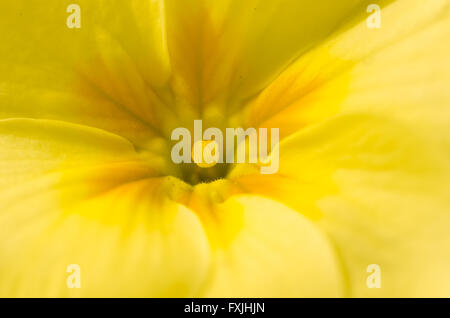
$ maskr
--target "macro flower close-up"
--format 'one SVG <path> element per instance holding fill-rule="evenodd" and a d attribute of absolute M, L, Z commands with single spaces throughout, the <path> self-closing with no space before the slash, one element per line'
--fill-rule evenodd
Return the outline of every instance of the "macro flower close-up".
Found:
<path fill-rule="evenodd" d="M 240 297 L 450 297 L 450 0 L 39 0 L 0 0 L 0 297 L 178 297 L 185 298 Z"/>

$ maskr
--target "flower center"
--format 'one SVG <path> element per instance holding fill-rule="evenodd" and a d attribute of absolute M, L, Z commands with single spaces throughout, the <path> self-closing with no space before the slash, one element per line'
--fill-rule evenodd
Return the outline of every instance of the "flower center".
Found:
<path fill-rule="evenodd" d="M 216 141 L 212 140 L 206 141 L 200 140 L 195 143 L 192 150 L 192 158 L 195 164 L 201 168 L 209 168 L 214 167 L 218 163 L 220 158 L 219 145 Z"/>
<path fill-rule="evenodd" d="M 94 56 L 80 64 L 77 68 L 78 73 L 74 86 L 75 93 L 91 101 L 102 114 L 108 114 L 102 120 L 94 122 L 97 127 L 121 136 L 132 142 L 142 158 L 163 175 L 176 177 L 192 185 L 211 182 L 225 178 L 235 163 L 225 160 L 229 152 L 237 154 L 238 136 L 233 136 L 234 142 L 231 146 L 227 145 L 226 136 L 227 127 L 243 127 L 243 116 L 235 113 L 242 108 L 231 102 L 194 101 L 168 87 L 153 87 L 132 68 L 121 64 L 125 62 L 121 57 L 110 61 L 101 56 Z M 173 137 L 173 130 L 182 129 L 188 132 L 189 136 L 182 140 Z M 184 160 L 174 160 L 174 147 L 179 142 L 184 143 L 184 149 L 178 149 L 177 153 Z M 211 129 L 220 133 L 219 138 L 207 134 Z M 194 125 L 201 121 L 200 135 Z M 230 111 L 229 102 L 233 105 L 234 112 Z"/>

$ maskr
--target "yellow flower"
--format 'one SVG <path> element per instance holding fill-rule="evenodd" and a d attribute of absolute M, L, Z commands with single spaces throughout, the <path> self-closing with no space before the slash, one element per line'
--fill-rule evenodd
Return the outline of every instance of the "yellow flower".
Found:
<path fill-rule="evenodd" d="M 0 199 L 0 296 L 84 297 L 99 296 L 178 297 L 240 296 L 333 297 L 450 296 L 450 90 L 450 9 L 448 0 L 399 0 L 395 1 L 331 0 L 312 1 L 300 0 L 78 0 L 82 28 L 67 28 L 67 1 L 5 0 L 0 3 Z M 280 128 L 280 171 L 273 175 L 262 175 L 255 164 L 219 164 L 202 168 L 194 164 L 175 165 L 170 158 L 170 132 L 177 127 L 191 128 L 195 119 L 202 119 L 205 127 L 255 127 Z M 381 29 L 367 28 L 368 4 L 377 3 L 381 8 Z M 372 264 L 380 265 L 381 287 L 369 289 L 367 268 Z M 81 288 L 69 288 L 67 269 L 72 263 L 80 267 Z"/>

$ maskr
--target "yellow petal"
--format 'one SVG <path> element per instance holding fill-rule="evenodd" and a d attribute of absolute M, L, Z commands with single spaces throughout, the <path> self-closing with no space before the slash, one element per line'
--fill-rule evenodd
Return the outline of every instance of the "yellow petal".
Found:
<path fill-rule="evenodd" d="M 251 191 L 279 200 L 297 209 L 299 213 L 306 215 L 331 238 L 343 263 L 348 281 L 348 295 L 359 297 L 374 296 L 444 296 L 450 294 L 446 281 L 450 276 L 450 254 L 447 247 L 450 242 L 450 236 L 447 230 L 450 225 L 450 203 L 449 196 L 450 158 L 448 149 L 438 147 L 412 128 L 405 126 L 399 121 L 383 117 L 357 115 L 340 117 L 307 132 L 300 133 L 285 141 L 280 148 L 280 172 L 278 176 L 257 179 L 260 185 L 253 181 L 251 175 L 237 177 L 236 181 Z M 382 273 L 382 289 L 369 289 L 365 283 L 369 274 L 365 271 L 370 264 L 380 264 Z M 278 184 L 266 190 L 263 185 L 275 180 Z"/>
<path fill-rule="evenodd" d="M 284 67 L 294 58 L 322 39 L 354 9 L 363 1 L 355 0 L 335 1 L 327 0 L 318 5 L 309 1 L 285 0 L 254 0 L 248 1 L 206 0 L 184 1 L 169 0 L 165 2 L 168 46 L 173 66 L 175 91 L 185 98 L 199 113 L 208 112 L 209 107 L 217 107 L 217 103 L 229 112 L 239 109 L 240 99 L 251 96 L 263 87 Z"/>
<path fill-rule="evenodd" d="M 449 98 L 445 88 L 450 79 L 447 55 L 450 50 L 447 39 L 450 33 L 448 0 L 433 0 L 428 2 L 418 1 L 381 1 L 381 29 L 372 30 L 367 27 L 366 18 L 370 15 L 364 10 L 328 40 L 301 57 L 275 80 L 250 106 L 248 117 L 248 126 L 281 127 L 281 137 L 287 136 L 306 126 L 313 125 L 339 112 L 356 111 L 373 111 L 380 112 L 408 120 L 413 124 L 426 125 L 424 119 L 442 127 L 446 125 L 445 116 L 432 116 L 437 112 L 446 112 Z"/>
<path fill-rule="evenodd" d="M 450 224 L 450 182 L 450 130 L 450 101 L 447 88 L 450 82 L 448 56 L 450 49 L 447 39 L 450 34 L 450 16 L 448 0 L 428 1 L 397 1 L 382 8 L 382 29 L 369 30 L 364 20 L 345 32 L 340 33 L 302 58 L 263 94 L 253 110 L 265 126 L 282 127 L 282 136 L 294 135 L 283 143 L 280 149 L 280 174 L 273 176 L 258 176 L 243 167 L 235 170 L 232 174 L 247 191 L 278 199 L 311 219 L 331 237 L 347 271 L 349 296 L 449 296 L 450 290 L 446 283 L 450 276 L 450 260 L 448 228 Z M 381 265 L 382 289 L 369 289 L 365 282 L 369 275 L 366 271 L 370 264 Z M 268 101 L 275 101 L 277 95 L 282 101 L 280 108 L 270 109 Z M 334 112 L 340 115 L 320 124 Z M 315 85 L 315 79 L 320 79 L 320 85 Z M 299 130 L 309 124 L 312 128 Z"/>
<path fill-rule="evenodd" d="M 437 146 L 447 148 L 449 144 L 448 133 L 450 118 L 450 96 L 447 89 L 450 82 L 450 63 L 447 57 L 450 52 L 450 45 L 447 40 L 450 35 L 450 8 L 448 0 L 433 0 L 426 3 L 419 1 L 397 1 L 383 10 L 383 24 L 381 32 L 369 32 L 370 41 L 356 41 L 364 31 L 364 25 L 359 25 L 347 34 L 335 40 L 330 48 L 335 56 L 355 61 L 355 66 L 346 71 L 348 77 L 351 78 L 346 89 L 346 95 L 339 107 L 342 113 L 369 113 L 392 117 L 418 132 Z M 357 46 L 359 50 L 352 49 Z M 330 86 L 336 85 L 330 82 Z"/>
<path fill-rule="evenodd" d="M 118 186 L 92 196 L 86 196 L 81 200 L 77 198 L 63 204 L 58 196 L 63 190 L 54 185 L 42 192 L 5 207 L 3 203 L 0 217 L 2 245 L 0 252 L 2 262 L 0 268 L 1 285 L 0 295 L 11 297 L 144 297 L 192 297 L 197 295 L 209 269 L 209 249 L 208 242 L 197 217 L 188 209 L 161 199 L 165 193 L 158 189 L 160 181 L 144 180 Z M 71 263 L 80 267 L 81 289 L 70 289 L 66 282 L 70 275 L 65 270 Z M 70 190 L 71 194 L 76 193 L 87 184 L 92 187 L 92 180 L 75 180 Z"/>
<path fill-rule="evenodd" d="M 173 178 L 156 178 L 161 171 L 157 162 L 144 160 L 135 151 L 133 146 L 123 138 L 93 128 L 46 120 L 12 119 L 0 121 L 0 167 L 1 171 L 0 184 L 0 295 L 4 297 L 143 296 L 195 296 L 202 285 L 209 267 L 209 245 L 205 234 L 197 217 L 191 211 L 171 201 L 183 194 L 187 186 Z M 69 266 L 74 264 L 81 269 L 81 289 L 71 289 L 67 284 L 70 274 L 66 272 Z"/>
<path fill-rule="evenodd" d="M 158 95 L 170 76 L 170 68 L 163 32 L 163 11 L 159 1 L 88 1 L 82 0 L 77 2 L 81 9 L 81 29 L 69 29 L 65 23 L 69 15 L 66 11 L 68 4 L 55 0 L 44 3 L 34 0 L 1 2 L 0 7 L 0 27 L 5 30 L 15 30 L 5 36 L 0 54 L 0 71 L 3 75 L 0 84 L 0 118 L 22 117 L 61 120 L 101 128 L 121 135 L 141 146 L 145 146 L 149 138 L 162 133 L 157 124 L 161 118 L 154 115 L 167 116 L 166 112 L 158 111 L 164 103 Z"/>
<path fill-rule="evenodd" d="M 1 147 L 0 154 L 1 169 L 0 187 L 9 187 L 22 184 L 27 181 L 63 169 L 71 169 L 102 164 L 139 161 L 139 157 L 130 142 L 118 136 L 93 128 L 56 121 L 27 119 L 7 119 L 0 121 L 0 143 Z M 151 172 L 150 163 L 146 169 Z M 154 167 L 157 167 L 156 161 Z"/>
<path fill-rule="evenodd" d="M 212 268 L 208 279 L 200 296 L 211 297 L 333 297 L 342 296 L 345 290 L 340 264 L 328 239 L 313 223 L 295 211 L 274 201 L 254 196 L 234 196 L 222 203 L 216 198 L 199 208 L 199 201 L 195 204 L 211 243 L 213 254 Z M 193 196 L 206 197 L 200 193 L 206 190 L 211 196 L 215 191 L 210 184 L 196 187 Z"/>
<path fill-rule="evenodd" d="M 1 240 L 0 251 L 1 262 L 0 267 L 0 295 L 11 297 L 125 297 L 191 297 L 196 296 L 203 285 L 209 265 L 209 245 L 205 234 L 197 217 L 191 211 L 169 200 L 168 196 L 178 186 L 173 179 L 152 179 L 144 168 L 129 163 L 104 165 L 100 167 L 81 168 L 55 172 L 9 191 L 3 190 L 1 194 L 0 213 Z M 67 273 L 71 265 L 79 266 L 81 289 L 71 288 L 67 283 L 71 273 Z"/>

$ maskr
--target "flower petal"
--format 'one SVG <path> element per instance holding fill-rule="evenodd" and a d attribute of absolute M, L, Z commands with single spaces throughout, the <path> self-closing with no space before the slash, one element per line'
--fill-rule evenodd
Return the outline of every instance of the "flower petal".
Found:
<path fill-rule="evenodd" d="M 156 161 L 146 160 L 136 153 L 132 144 L 122 138 L 100 130 L 77 125 L 46 120 L 12 119 L 0 121 L 0 177 L 0 295 L 4 297 L 143 296 L 195 296 L 202 285 L 209 267 L 209 245 L 203 229 L 195 214 L 172 201 L 185 191 L 187 186 L 174 178 L 157 178 L 161 171 Z M 70 289 L 66 283 L 70 274 L 65 271 L 71 263 L 81 267 L 81 289 Z"/>
<path fill-rule="evenodd" d="M 281 127 L 281 137 L 286 137 L 307 126 L 314 125 L 340 112 L 365 111 L 381 113 L 409 121 L 414 125 L 429 125 L 428 129 L 435 129 L 437 124 L 443 130 L 448 123 L 448 116 L 435 116 L 435 114 L 448 112 L 449 97 L 445 88 L 450 81 L 448 56 L 450 48 L 446 40 L 450 33 L 449 4 L 447 0 L 415 1 L 406 1 L 400 0 L 389 5 L 389 1 L 381 1 L 381 29 L 372 30 L 367 27 L 365 18 L 369 16 L 364 10 L 352 21 L 322 44 L 301 57 L 281 75 L 250 105 L 248 126 Z"/>
<path fill-rule="evenodd" d="M 55 0 L 44 3 L 34 0 L 26 1 L 20 0 L 0 3 L 0 27 L 4 30 L 15 30 L 4 35 L 0 57 L 0 70 L 2 77 L 0 84 L 0 118 L 23 117 L 59 120 L 101 128 L 121 135 L 144 147 L 150 138 L 161 133 L 155 113 L 164 103 L 158 96 L 157 90 L 166 84 L 170 75 L 170 67 L 163 32 L 161 4 L 157 1 L 106 1 L 102 0 L 92 1 L 81 0 L 77 2 L 81 9 L 81 29 L 69 29 L 66 24 L 68 4 Z"/>
<path fill-rule="evenodd" d="M 344 291 L 343 279 L 340 264 L 326 236 L 311 222 L 295 211 L 274 201 L 254 196 L 233 196 L 222 203 L 207 204 L 205 209 L 199 213 L 211 243 L 213 251 L 213 266 L 208 280 L 202 291 L 202 296 L 211 297 L 332 297 L 342 296 Z M 211 190 L 207 184 L 204 188 Z"/>
<path fill-rule="evenodd" d="M 34 193 L 17 192 L 6 199 L 2 193 L 0 221 L 1 233 L 0 262 L 0 295 L 11 297 L 195 297 L 204 283 L 209 266 L 209 247 L 207 239 L 199 220 L 191 211 L 164 198 L 170 185 L 160 179 L 123 182 L 125 172 L 132 174 L 133 170 L 111 168 L 95 179 L 87 172 L 81 172 L 84 178 L 66 174 L 47 180 L 40 186 L 34 185 Z M 70 289 L 66 282 L 70 275 L 65 270 L 72 264 L 79 265 L 81 289 Z M 107 178 L 107 172 L 115 174 L 113 180 Z M 62 178 L 64 182 L 56 180 Z"/>
<path fill-rule="evenodd" d="M 266 119 L 264 126 L 283 127 L 284 137 L 295 134 L 280 146 L 280 175 L 266 177 L 253 175 L 238 168 L 233 174 L 248 173 L 237 178 L 239 184 L 250 191 L 280 200 L 312 219 L 333 239 L 347 272 L 349 296 L 444 297 L 449 295 L 450 259 L 448 228 L 450 224 L 450 139 L 450 100 L 447 87 L 450 83 L 448 58 L 450 47 L 447 40 L 450 34 L 450 8 L 448 0 L 416 1 L 399 0 L 383 8 L 381 29 L 369 30 L 364 22 L 330 40 L 299 60 L 297 67 L 307 70 L 296 79 L 294 68 L 284 78 L 299 80 L 292 84 L 294 94 L 284 89 L 290 85 L 284 83 L 274 84 L 272 92 L 268 91 L 259 106 L 267 106 L 259 111 Z M 369 289 L 365 282 L 369 275 L 366 271 L 370 264 L 381 265 L 381 289 Z M 308 120 L 314 117 L 323 121 L 326 116 L 313 117 L 328 107 L 341 114 L 322 124 Z M 280 96 L 293 103 L 285 103 L 273 114 L 265 102 L 273 100 L 273 96 Z M 304 96 L 295 94 L 313 82 L 315 78 L 327 79 Z M 260 184 L 270 185 L 265 190 Z"/>
<path fill-rule="evenodd" d="M 308 131 L 297 134 L 283 142 L 280 148 L 280 174 L 267 178 L 250 175 L 237 177 L 235 181 L 249 191 L 277 199 L 297 209 L 316 223 L 332 239 L 346 270 L 349 295 L 358 297 L 375 296 L 403 297 L 416 296 L 444 296 L 450 294 L 447 282 L 450 277 L 450 253 L 447 247 L 450 242 L 450 236 L 447 229 L 450 225 L 450 201 L 448 195 L 450 191 L 450 158 L 448 148 L 441 147 L 413 128 L 405 125 L 401 121 L 390 118 L 364 115 L 339 117 Z M 370 289 L 366 286 L 367 268 L 371 264 L 380 264 L 382 272 L 382 289 Z M 277 183 L 265 189 L 261 184 Z"/>
<path fill-rule="evenodd" d="M 28 119 L 7 119 L 0 121 L 0 143 L 1 147 L 0 156 L 1 168 L 0 188 L 18 185 L 58 170 L 112 163 L 139 161 L 140 159 L 133 146 L 130 142 L 118 136 L 93 128 L 56 121 Z M 147 170 L 152 171 L 149 164 Z"/>
<path fill-rule="evenodd" d="M 217 0 L 198 0 L 181 2 L 176 0 L 166 0 L 165 5 L 167 20 L 167 31 L 168 45 L 174 72 L 175 90 L 200 112 L 208 113 L 210 107 L 217 107 L 217 103 L 229 112 L 240 108 L 233 104 L 256 93 L 265 85 L 287 64 L 300 53 L 323 38 L 355 8 L 364 1 L 354 0 L 337 1 L 325 0 L 319 4 L 301 0 L 261 0 L 241 1 Z"/>

